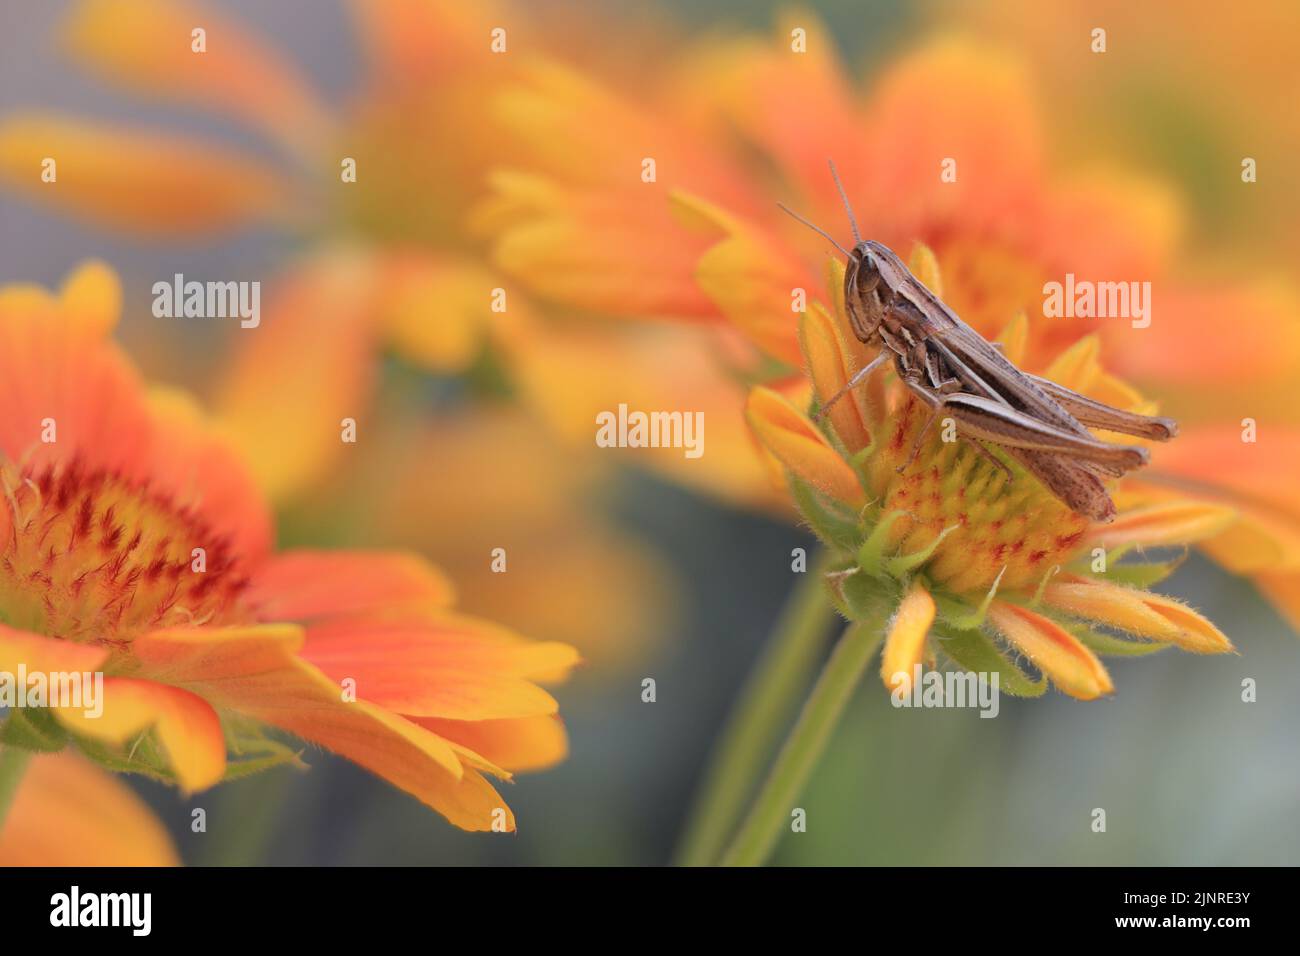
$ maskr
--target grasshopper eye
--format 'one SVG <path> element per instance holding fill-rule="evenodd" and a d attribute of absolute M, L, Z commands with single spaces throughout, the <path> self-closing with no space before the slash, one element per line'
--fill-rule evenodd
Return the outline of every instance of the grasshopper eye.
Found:
<path fill-rule="evenodd" d="M 864 254 L 855 261 L 854 277 L 854 284 L 860 293 L 868 293 L 872 291 L 880 284 L 881 274 L 870 252 Z"/>

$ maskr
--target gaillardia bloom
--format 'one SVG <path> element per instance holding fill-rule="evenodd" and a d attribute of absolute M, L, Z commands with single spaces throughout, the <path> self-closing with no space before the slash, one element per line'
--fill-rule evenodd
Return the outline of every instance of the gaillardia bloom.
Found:
<path fill-rule="evenodd" d="M 1066 148 L 1053 150 L 1033 71 L 997 43 L 943 33 L 886 63 L 863 90 L 839 61 L 835 38 L 807 9 L 783 14 L 773 36 L 702 39 L 697 50 L 664 66 L 671 80 L 621 98 L 594 77 L 555 67 L 523 72 L 496 100 L 518 143 L 491 177 L 483 221 L 498 268 L 540 298 L 650 321 L 672 318 L 692 329 L 730 325 L 770 361 L 734 361 L 735 348 L 722 349 L 739 406 L 742 382 L 773 384 L 803 361 L 792 310 L 803 295 L 816 296 L 823 241 L 775 208 L 782 199 L 816 224 L 843 222 L 843 207 L 825 167 L 834 158 L 867 236 L 900 251 L 924 241 L 944 266 L 947 304 L 982 336 L 993 337 L 1020 311 L 1030 318 L 1021 355 L 1036 374 L 1086 332 L 1098 335 L 1113 370 L 1158 392 L 1183 435 L 1123 487 L 1130 503 L 1157 507 L 1184 499 L 1156 477 L 1236 513 L 1200 549 L 1234 574 L 1246 575 L 1300 628 L 1300 506 L 1295 483 L 1281 480 L 1300 459 L 1300 431 L 1284 412 L 1300 355 L 1295 289 L 1250 266 L 1229 272 L 1196 261 L 1231 253 L 1205 243 L 1184 247 L 1184 206 L 1164 184 Z M 1047 284 L 1071 275 L 1102 281 L 1150 278 L 1160 304 L 1147 328 L 1093 316 L 1063 321 L 1045 308 Z M 1242 422 L 1270 408 L 1268 434 L 1243 446 Z M 576 143 L 590 162 L 564 165 L 557 143 Z M 654 184 L 635 176 L 641 156 L 659 160 Z M 1224 315 L 1250 316 L 1231 337 L 1221 334 Z M 733 420 L 710 415 L 711 436 L 720 436 Z M 791 49 L 793 29 L 806 33 L 806 50 Z M 645 256 L 645 248 L 671 248 L 672 255 Z M 689 270 L 679 267 L 684 252 L 694 251 Z"/>
<path fill-rule="evenodd" d="M 577 657 L 566 644 L 528 642 L 499 627 L 452 612 L 452 587 L 434 567 L 404 553 L 273 552 L 269 512 L 240 458 L 183 394 L 147 387 L 108 336 L 121 305 L 117 278 L 101 265 L 78 269 L 59 295 L 15 286 L 0 293 L 0 672 L 103 673 L 102 713 L 67 705 L 11 710 L 0 733 L 5 745 L 50 751 L 71 743 L 103 765 L 172 782 L 190 793 L 232 777 L 298 758 L 294 749 L 272 736 L 277 729 L 334 751 L 396 784 L 465 829 L 514 829 L 514 817 L 487 779 L 555 763 L 567 749 L 556 701 L 535 682 L 562 679 Z"/>
<path fill-rule="evenodd" d="M 1200 614 L 1175 600 L 1144 589 L 1177 567 L 1177 562 L 1119 561 L 1131 549 L 1185 544 L 1221 530 L 1233 513 L 1212 504 L 1170 500 L 1160 507 L 1121 512 L 1113 523 L 1095 524 L 1068 509 L 1012 459 L 1001 468 L 967 442 L 931 428 L 912 460 L 912 450 L 931 413 L 888 373 L 879 373 L 827 411 L 825 433 L 785 394 L 762 386 L 752 390 L 746 411 L 754 434 L 788 473 L 789 485 L 808 523 L 842 558 L 829 575 L 840 611 L 852 620 L 888 620 L 881 675 L 892 689 L 911 679 L 916 666 L 945 659 L 971 671 L 998 673 L 1002 690 L 1026 696 L 1043 692 L 1049 680 L 1067 695 L 1090 700 L 1114 688 L 1099 655 L 1149 653 L 1171 645 L 1203 654 L 1232 651 L 1230 640 Z M 874 357 L 854 336 L 843 306 L 843 265 L 833 262 L 830 281 L 833 312 L 816 303 L 801 316 L 799 338 L 818 402 L 825 402 Z M 1046 376 L 1101 402 L 1145 413 L 1152 411 L 1137 395 L 1097 366 L 1097 342 L 1090 336 L 1060 355 Z M 936 293 L 941 284 L 932 253 L 918 244 L 911 268 Z M 1010 324 L 1002 344 L 1013 361 L 1019 359 L 1026 333 L 1024 318 Z M 1019 656 L 1031 662 L 1037 676 L 1020 667 Z"/>
<path fill-rule="evenodd" d="M 490 266 L 461 224 L 478 195 L 483 171 L 503 154 L 485 92 L 515 74 L 537 44 L 579 42 L 573 20 L 481 0 L 348 0 L 344 5 L 362 64 L 351 95 L 327 97 L 285 51 L 233 12 L 191 0 L 75 0 L 59 23 L 56 41 L 74 65 L 111 89 L 224 117 L 261 148 L 253 150 L 157 124 L 144 127 L 28 109 L 0 118 L 0 186 L 120 233 L 169 242 L 210 242 L 235 229 L 272 229 L 294 253 L 266 283 L 259 329 L 233 333 L 231 361 L 202 372 L 215 380 L 196 383 L 264 491 L 291 525 L 323 508 L 377 533 L 403 497 L 402 542 L 435 559 L 457 581 L 462 606 L 577 646 L 595 671 L 630 661 L 670 627 L 672 572 L 625 529 L 613 526 L 570 475 L 607 466 L 610 457 L 592 447 L 586 414 L 578 441 L 530 421 L 526 449 L 498 448 L 483 436 L 502 436 L 500 406 L 583 400 L 594 369 L 623 367 L 646 350 L 584 337 L 581 347 L 552 332 L 524 291 Z M 488 480 L 488 496 L 515 485 L 487 521 L 450 492 L 430 502 L 427 461 L 401 470 L 384 494 L 353 494 L 360 461 L 336 435 L 342 416 L 362 421 L 368 448 L 386 443 L 411 459 L 407 415 L 390 414 L 396 403 L 425 415 L 430 395 L 402 390 L 415 369 L 434 379 L 440 489 L 450 463 L 489 452 L 511 462 Z M 482 554 L 508 544 L 512 561 L 537 568 L 528 574 L 485 573 Z M 713 454 L 686 470 L 679 455 L 655 458 L 697 475 L 723 457 Z M 733 390 L 724 409 L 742 442 L 747 441 Z M 194 25 L 205 27 L 210 46 L 202 56 L 189 52 Z M 493 53 L 492 30 L 508 26 L 510 55 Z M 57 157 L 57 182 L 41 182 L 43 158 Z M 542 579 L 567 577 L 563 603 Z M 762 474 L 747 454 L 756 490 L 771 495 Z M 559 554 L 550 528 L 567 515 Z M 484 468 L 474 468 L 474 494 L 482 496 Z M 643 361 L 639 382 L 660 376 Z M 434 526 L 438 537 L 416 535 Z"/>

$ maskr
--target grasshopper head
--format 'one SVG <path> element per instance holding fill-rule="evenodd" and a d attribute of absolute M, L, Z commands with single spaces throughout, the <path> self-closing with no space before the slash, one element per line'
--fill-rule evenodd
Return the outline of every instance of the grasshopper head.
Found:
<path fill-rule="evenodd" d="M 854 333 L 859 340 L 868 344 L 873 344 L 878 335 L 878 329 L 885 316 L 886 300 L 889 290 L 882 274 L 882 260 L 871 242 L 860 241 L 852 248 L 846 268 L 844 293 L 846 309 Z"/>

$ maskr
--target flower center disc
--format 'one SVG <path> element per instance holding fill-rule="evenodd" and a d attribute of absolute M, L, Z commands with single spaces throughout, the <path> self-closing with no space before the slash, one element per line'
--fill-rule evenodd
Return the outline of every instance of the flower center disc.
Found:
<path fill-rule="evenodd" d="M 0 464 L 4 498 L 0 511 L 0 620 L 12 627 L 82 642 L 125 646 L 137 635 L 152 628 L 205 623 L 232 616 L 236 598 L 247 582 L 232 560 L 226 541 L 215 534 L 193 511 L 178 507 L 167 497 L 106 470 L 88 470 L 77 460 L 36 469 Z"/>
<path fill-rule="evenodd" d="M 1053 497 L 1034 478 L 1013 462 L 1011 478 L 964 440 L 944 441 L 942 422 L 934 422 L 914 461 L 909 457 L 918 432 L 930 418 L 930 411 L 908 396 L 882 431 L 879 454 L 872 458 L 872 486 L 887 510 L 898 509 L 907 515 L 891 529 L 895 544 L 905 551 L 920 551 L 947 527 L 954 529 L 941 543 L 925 567 L 930 578 L 956 592 L 983 592 L 1002 574 L 1002 587 L 1034 587 L 1050 570 L 1074 558 L 1089 523 Z M 906 465 L 901 476 L 895 468 Z"/>

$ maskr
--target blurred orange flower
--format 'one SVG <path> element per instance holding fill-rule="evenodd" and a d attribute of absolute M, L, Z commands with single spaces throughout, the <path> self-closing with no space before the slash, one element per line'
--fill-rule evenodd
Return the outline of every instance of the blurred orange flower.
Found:
<path fill-rule="evenodd" d="M 769 358 L 732 361 L 737 398 L 746 380 L 776 382 L 801 362 L 796 316 L 804 299 L 816 300 L 824 241 L 753 195 L 781 198 L 817 223 L 842 222 L 843 209 L 824 164 L 833 156 L 843 173 L 865 233 L 897 249 L 924 242 L 943 267 L 946 302 L 986 338 L 1000 334 L 1013 315 L 1034 319 L 1019 326 L 1026 367 L 1040 370 L 1087 332 L 1098 336 L 1119 375 L 1156 384 L 1185 429 L 1181 449 L 1129 487 L 1130 504 L 1155 504 L 1169 494 L 1159 482 L 1196 480 L 1196 494 L 1239 510 L 1242 518 L 1205 545 L 1208 553 L 1255 578 L 1300 627 L 1295 595 L 1300 593 L 1300 504 L 1293 486 L 1278 480 L 1300 451 L 1295 431 L 1274 420 L 1256 445 L 1241 442 L 1240 420 L 1259 418 L 1291 384 L 1300 365 L 1300 301 L 1289 286 L 1264 276 L 1214 283 L 1186 279 L 1173 267 L 1184 229 L 1181 205 L 1166 186 L 1108 166 L 1061 174 L 1050 161 L 1031 76 L 1020 59 L 958 37 L 940 36 L 884 68 L 863 102 L 836 60 L 833 41 L 812 15 L 784 16 L 773 43 L 750 37 L 710 43 L 669 70 L 676 80 L 642 102 L 575 86 L 599 86 L 554 68 L 520 76 L 510 96 L 529 96 L 545 122 L 514 121 L 519 160 L 493 175 L 494 194 L 480 207 L 480 225 L 494 237 L 497 265 L 540 294 L 580 308 L 601 307 L 608 296 L 608 256 L 638 265 L 622 315 L 730 325 Z M 1044 284 L 1069 275 L 1154 283 L 1160 312 L 1145 329 L 1114 319 L 1046 317 Z M 602 157 L 592 168 L 547 158 L 581 124 L 584 155 Z M 1236 469 L 1203 454 L 1211 433 L 1235 442 Z M 678 139 L 713 135 L 709 163 L 682 157 Z M 656 183 L 641 183 L 629 163 L 637 155 L 675 157 L 659 164 Z M 688 275 L 676 265 L 679 249 L 698 249 L 700 237 L 711 238 Z M 709 311 L 684 307 L 688 279 L 713 303 Z M 564 262 L 534 235 L 565 236 Z M 682 125 L 662 132 L 646 115 L 684 117 Z M 1233 335 L 1224 334 L 1224 316 L 1250 316 Z M 791 50 L 793 29 L 806 30 L 806 52 Z M 647 196 L 668 207 L 643 216 Z M 646 301 L 640 289 L 674 291 Z M 1119 381 L 1090 366 L 1099 383 Z M 674 250 L 671 255 L 645 255 L 646 248 Z"/>
<path fill-rule="evenodd" d="M 1300 194 L 1281 171 L 1300 149 L 1300 123 L 1285 101 L 1300 85 L 1300 65 L 1295 57 L 1293 39 L 1300 30 L 1300 8 L 1290 0 L 1248 0 L 1227 17 L 1213 0 L 1184 0 L 1175 16 L 1150 16 L 1148 9 L 1119 0 L 1066 0 L 1050 4 L 1014 0 L 977 4 L 936 0 L 924 4 L 936 22 L 959 26 L 977 39 L 1012 45 L 1031 64 L 1045 100 L 1057 105 L 1048 119 L 1055 126 L 1089 130 L 1089 141 L 1076 146 L 1083 151 L 1159 163 L 1198 204 L 1197 242 L 1213 242 L 1214 254 L 1234 267 L 1258 269 L 1263 261 L 1287 269 L 1300 241 Z M 1256 160 L 1255 182 L 1242 181 L 1243 161 Z M 1094 30 L 1105 30 L 1106 52 L 1094 52 Z"/>
<path fill-rule="evenodd" d="M 71 752 L 34 755 L 25 771 L 19 789 L 0 829 L 0 866 L 48 867 L 71 866 L 176 866 L 180 859 L 165 828 L 125 783 Z"/>
<path fill-rule="evenodd" d="M 492 29 L 505 24 L 511 43 L 583 42 L 574 23 L 544 26 L 524 8 L 449 0 L 354 0 L 349 6 L 368 69 L 356 93 L 338 106 L 327 101 L 286 57 L 229 14 L 190 0 L 79 0 L 59 35 L 74 62 L 108 82 L 145 97 L 173 101 L 232 118 L 273 147 L 258 154 L 180 134 L 40 113 L 15 116 L 0 123 L 0 180 L 36 202 L 48 202 L 116 229 L 161 241 L 206 239 L 240 227 L 267 227 L 282 231 L 300 250 L 269 289 L 257 331 L 236 336 L 231 360 L 212 385 L 212 410 L 249 462 L 258 483 L 280 508 L 321 499 L 333 471 L 366 468 L 337 438 L 340 418 L 355 418 L 368 448 L 385 426 L 375 408 L 385 384 L 380 368 L 388 350 L 419 371 L 463 385 L 441 409 L 437 421 L 461 435 L 492 424 L 491 399 L 507 397 L 522 362 L 541 375 L 566 338 L 553 336 L 524 291 L 487 263 L 463 226 L 486 169 L 504 148 L 494 120 L 482 108 L 484 91 L 518 72 L 525 55 L 493 53 Z M 668 571 L 628 535 L 596 520 L 588 507 L 566 535 L 578 552 L 648 575 L 638 582 L 629 575 L 578 576 L 572 618 L 540 633 L 577 643 L 594 666 L 632 659 L 655 631 L 669 628 Z M 411 546 L 436 556 L 458 580 L 480 580 L 491 547 L 527 548 L 520 531 L 589 501 L 585 491 L 541 482 L 526 498 L 534 511 L 511 510 L 511 534 L 490 538 L 466 509 L 423 500 L 409 503 L 437 514 L 439 540 L 402 536 Z M 589 430 L 581 444 L 553 440 L 553 403 L 582 392 L 579 379 L 568 375 L 519 392 L 520 397 L 544 396 L 530 452 L 568 461 L 593 453 Z M 555 620 L 547 595 L 509 574 L 464 593 L 469 606 L 505 610 L 518 621 Z M 37 174 L 43 156 L 59 157 L 58 187 L 44 190 Z M 188 40 L 196 23 L 207 30 L 207 52 L 191 55 Z M 428 517 L 412 517 L 403 527 L 431 529 Z M 596 614 L 608 603 L 624 608 L 618 616 Z M 751 480 L 754 494 L 772 498 L 766 485 Z"/>
<path fill-rule="evenodd" d="M 104 672 L 103 715 L 65 707 L 12 711 L 3 726 L 6 743 L 51 749 L 70 736 L 84 752 L 115 769 L 146 773 L 196 792 L 234 775 L 298 758 L 265 733 L 277 727 L 345 756 L 399 786 L 465 829 L 514 829 L 514 818 L 486 777 L 549 765 L 564 757 L 567 745 L 554 700 L 537 682 L 561 680 L 578 658 L 566 644 L 528 642 L 495 625 L 453 613 L 451 584 L 433 567 L 405 553 L 271 551 L 272 525 L 264 502 L 231 444 L 180 392 L 147 388 L 107 335 L 116 323 L 121 292 L 111 271 L 91 263 L 73 274 L 58 297 L 29 286 L 0 291 L 0 382 L 5 398 L 0 419 L 0 471 L 7 505 L 0 509 L 0 671 Z"/>

